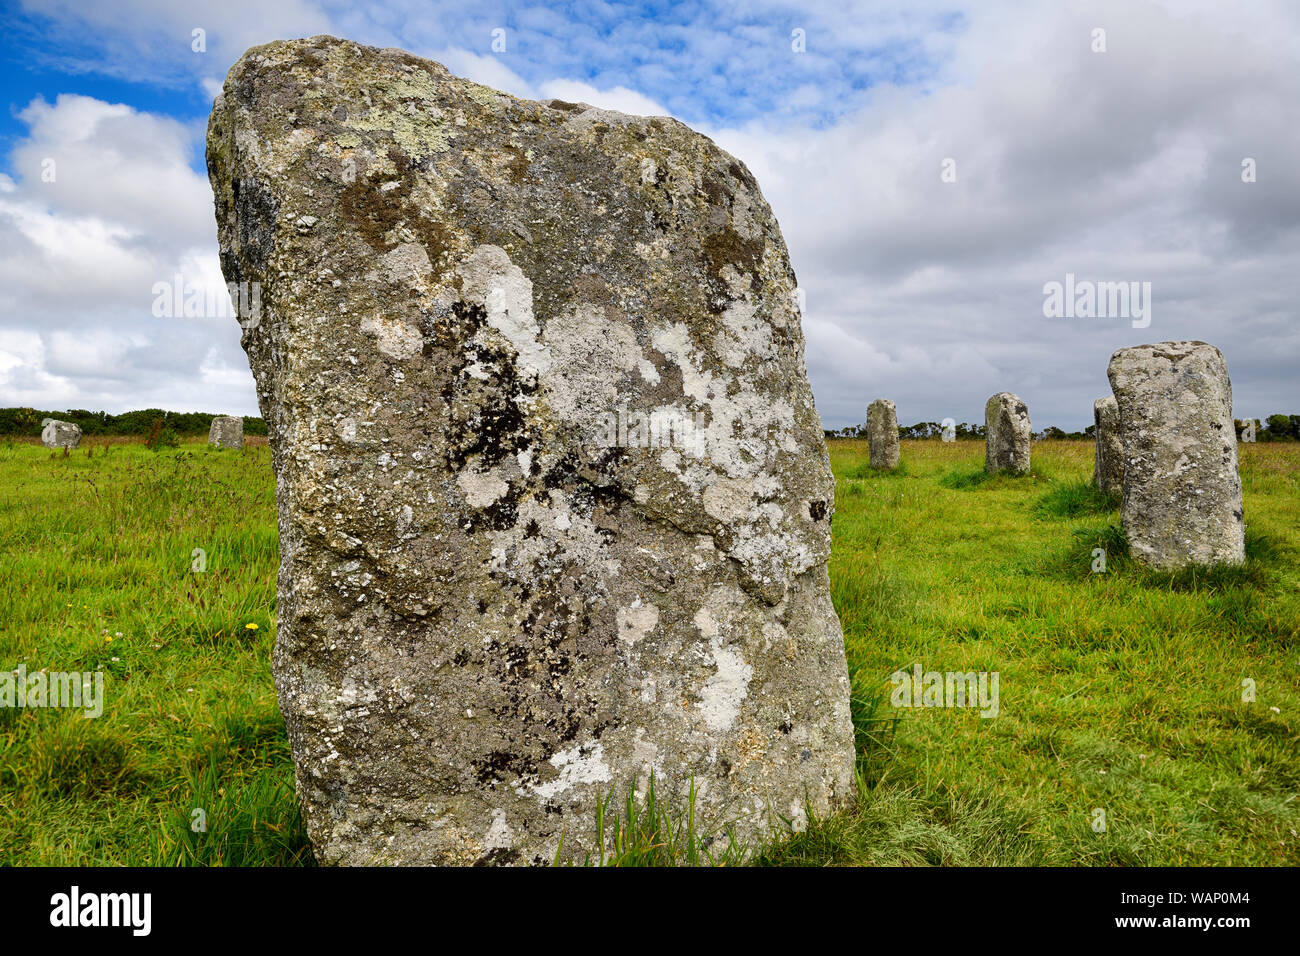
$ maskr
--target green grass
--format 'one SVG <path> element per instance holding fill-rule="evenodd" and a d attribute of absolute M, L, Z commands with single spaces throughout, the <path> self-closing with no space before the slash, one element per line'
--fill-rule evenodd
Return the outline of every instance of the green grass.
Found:
<path fill-rule="evenodd" d="M 1034 445 L 1032 474 L 1017 478 L 982 474 L 983 443 L 905 442 L 908 479 L 902 482 L 865 471 L 866 443 L 836 440 L 830 450 L 838 481 L 831 574 L 834 601 L 841 616 L 855 689 L 885 695 L 892 672 L 920 663 L 925 670 L 999 671 L 1001 715 L 983 720 L 973 710 L 904 709 L 888 743 L 888 760 L 875 759 L 856 810 L 821 823 L 772 852 L 775 859 L 811 862 L 1157 865 L 1294 864 L 1300 862 L 1300 666 L 1296 627 L 1300 621 L 1300 445 L 1241 446 L 1248 547 L 1247 566 L 1160 574 L 1134 566 L 1127 558 L 1117 504 L 1091 489 L 1092 445 L 1086 442 L 1044 442 Z M 1095 547 L 1107 550 L 1106 574 L 1092 573 Z M 1257 701 L 1242 702 L 1242 681 L 1255 681 Z M 1106 810 L 1105 833 L 1090 826 L 1095 808 Z"/>
<path fill-rule="evenodd" d="M 0 709 L 0 863 L 56 865 L 290 864 L 311 861 L 295 802 L 291 761 L 269 669 L 278 560 L 270 455 L 264 444 L 240 452 L 218 451 L 198 442 L 154 453 L 137 443 L 91 444 L 64 457 L 32 444 L 0 446 L 0 559 L 7 579 L 0 593 L 0 667 L 106 672 L 111 706 L 95 721 L 58 709 Z M 191 571 L 195 548 L 206 551 L 206 572 Z M 207 832 L 194 832 L 196 808 L 206 813 Z"/>
<path fill-rule="evenodd" d="M 1090 442 L 1036 443 L 1031 475 L 986 477 L 981 442 L 906 442 L 899 472 L 871 470 L 865 442 L 835 441 L 830 454 L 838 480 L 830 579 L 846 636 L 858 750 L 858 805 L 768 846 L 737 851 L 686 807 L 665 807 L 648 786 L 643 800 L 607 794 L 600 820 L 604 840 L 590 863 L 624 865 L 1247 865 L 1300 863 L 1300 561 L 1300 444 L 1241 445 L 1249 557 L 1245 567 L 1157 574 L 1128 560 L 1116 504 L 1093 490 Z M 0 666 L 108 672 L 112 704 L 97 721 L 64 711 L 0 709 L 0 864 L 301 865 L 313 862 L 294 800 L 292 766 L 268 666 L 275 625 L 276 530 L 270 456 L 264 444 L 224 453 L 190 442 L 155 454 L 132 442 L 93 446 L 64 457 L 31 444 L 0 445 Z M 892 708 L 890 674 L 918 663 L 926 670 L 998 671 L 1000 716 L 982 720 L 974 710 Z M 206 550 L 207 571 L 190 571 L 194 548 Z M 1105 550 L 1106 574 L 1092 572 L 1097 547 Z M 1091 828 L 1096 808 L 1106 811 L 1106 831 Z M 206 831 L 191 830 L 196 808 L 206 815 Z M 1242 701 L 1246 679 L 1257 689 L 1255 702 Z"/>

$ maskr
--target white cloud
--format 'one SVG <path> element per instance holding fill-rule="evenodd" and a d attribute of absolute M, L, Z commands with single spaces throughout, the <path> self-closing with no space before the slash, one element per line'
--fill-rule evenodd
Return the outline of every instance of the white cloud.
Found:
<path fill-rule="evenodd" d="M 666 116 L 671 115 L 667 109 L 648 97 L 622 86 L 615 86 L 606 90 L 600 90 L 588 83 L 571 80 L 559 79 L 545 82 L 540 86 L 542 98 L 585 103 L 602 108 L 634 115 L 651 116 Z"/>
<path fill-rule="evenodd" d="M 21 177 L 0 191 L 0 405 L 28 405 L 45 408 L 86 407 L 116 411 L 152 405 L 176 409 L 256 413 L 256 403 L 235 319 L 157 319 L 152 314 L 155 283 L 182 281 L 225 290 L 217 258 L 211 193 L 205 178 L 190 167 L 197 141 L 189 126 L 83 96 L 61 96 L 50 103 L 38 99 L 18 115 L 29 125 L 29 135 L 13 150 L 14 166 Z M 242 376 L 209 376 L 210 389 L 196 390 L 193 383 L 203 380 L 205 367 L 243 367 Z M 55 159 L 53 181 L 42 177 L 44 158 Z"/>
<path fill-rule="evenodd" d="M 1027 399 L 1036 423 L 1080 427 L 1091 421 L 1091 399 L 1108 391 L 1105 368 L 1113 349 L 1145 341 L 1194 337 L 1219 344 L 1230 362 L 1239 416 L 1294 407 L 1290 365 L 1295 361 L 1300 281 L 1293 266 L 1300 247 L 1300 110 L 1295 14 L 1274 6 L 1251 7 L 1258 31 L 1242 35 L 1234 8 L 1168 11 L 1156 3 L 978 7 L 967 35 L 956 45 L 952 72 L 963 81 L 935 90 L 877 87 L 868 103 L 827 128 L 782 128 L 759 122 L 709 133 L 752 168 L 780 220 L 807 303 L 808 366 L 820 410 L 830 425 L 863 422 L 865 404 L 878 394 L 895 398 L 903 421 L 978 418 L 987 395 L 1007 387 Z M 1068 272 L 1095 279 L 1151 281 L 1155 300 L 1153 325 L 1141 331 L 1122 319 L 1049 320 L 1042 317 L 1042 285 Z M 1240 158 L 1255 155 L 1271 172 L 1252 185 L 1240 181 Z M 1108 53 L 1090 52 L 1090 29 L 1099 22 L 1108 28 Z M 957 182 L 940 181 L 941 162 L 956 159 Z"/>

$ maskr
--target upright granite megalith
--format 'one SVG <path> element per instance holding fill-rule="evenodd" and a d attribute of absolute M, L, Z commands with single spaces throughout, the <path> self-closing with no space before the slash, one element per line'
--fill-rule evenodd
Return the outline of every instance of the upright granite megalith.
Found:
<path fill-rule="evenodd" d="M 990 473 L 1005 471 L 1015 474 L 1024 474 L 1030 471 L 1030 449 L 1032 433 L 1027 405 L 1017 396 L 1009 392 L 1000 392 L 990 397 L 985 408 L 986 471 Z"/>
<path fill-rule="evenodd" d="M 1244 520 L 1230 384 L 1225 358 L 1217 348 L 1200 341 L 1177 341 L 1119 349 L 1111 358 L 1107 373 L 1117 401 L 1124 456 L 1122 523 L 1131 553 L 1139 562 L 1165 571 L 1189 565 L 1238 564 L 1244 562 Z"/>
<path fill-rule="evenodd" d="M 218 448 L 243 449 L 243 417 L 229 416 L 215 416 L 211 422 L 209 437 L 209 444 Z"/>
<path fill-rule="evenodd" d="M 77 424 L 49 418 L 42 420 L 42 430 L 41 435 L 43 446 L 50 448 L 77 448 L 83 436 L 82 429 Z"/>
<path fill-rule="evenodd" d="M 885 399 L 876 399 L 867 409 L 867 426 L 869 446 L 870 466 L 879 469 L 892 469 L 898 466 L 900 458 L 898 425 L 895 406 L 892 401 Z"/>
<path fill-rule="evenodd" d="M 1118 403 L 1112 395 L 1094 400 L 1095 461 L 1094 476 L 1095 485 L 1105 494 L 1117 497 L 1122 494 L 1124 470 L 1123 446 L 1120 431 Z"/>
<path fill-rule="evenodd" d="M 597 799 L 655 780 L 656 793 L 684 812 L 693 777 L 697 818 L 749 840 L 773 823 L 839 807 L 853 794 L 853 737 L 842 632 L 828 593 L 833 478 L 805 370 L 794 277 L 777 223 L 747 168 L 674 119 L 633 117 L 574 103 L 522 101 L 462 79 L 408 53 L 319 37 L 252 48 L 231 70 L 210 117 L 207 152 L 226 280 L 260 282 L 261 322 L 243 332 L 276 469 L 281 561 L 274 672 L 296 764 L 299 797 L 318 858 L 325 863 L 538 863 L 581 858 L 594 846 Z"/>

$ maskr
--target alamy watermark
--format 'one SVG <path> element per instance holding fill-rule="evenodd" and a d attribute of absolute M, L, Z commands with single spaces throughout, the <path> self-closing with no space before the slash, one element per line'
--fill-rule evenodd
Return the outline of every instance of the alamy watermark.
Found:
<path fill-rule="evenodd" d="M 105 893 L 82 892 L 76 884 L 66 893 L 56 893 L 50 897 L 51 912 L 49 919 L 51 926 L 58 928 L 97 927 L 117 927 L 130 928 L 134 937 L 150 936 L 152 899 L 151 892 Z"/>
<path fill-rule="evenodd" d="M 236 318 L 244 329 L 255 328 L 261 321 L 262 285 L 257 281 L 230 282 L 223 287 L 203 283 L 185 282 L 182 275 L 177 274 L 172 282 L 162 281 L 153 284 L 151 291 L 153 296 L 152 315 L 158 318 Z"/>
<path fill-rule="evenodd" d="M 1050 281 L 1043 286 L 1043 315 L 1048 318 L 1129 318 L 1133 328 L 1144 329 L 1150 325 L 1152 316 L 1152 282 L 1144 281 L 1094 282 L 1090 280 L 1076 280 L 1074 273 L 1067 273 L 1064 282 Z"/>
<path fill-rule="evenodd" d="M 702 411 L 686 412 L 673 408 L 660 408 L 645 412 L 633 410 L 621 405 L 618 409 L 603 412 L 591 443 L 597 447 L 612 448 L 674 449 L 696 458 L 704 457 L 707 449 L 706 432 L 706 413 Z"/>
<path fill-rule="evenodd" d="M 84 718 L 98 718 L 103 714 L 104 694 L 104 675 L 103 671 L 89 672 L 49 672 L 42 670 L 28 674 L 26 664 L 20 664 L 16 669 L 0 673 L 0 707 L 85 709 Z"/>
<path fill-rule="evenodd" d="M 954 672 L 922 671 L 921 664 L 916 664 L 911 672 L 900 670 L 890 676 L 894 687 L 891 696 L 891 705 L 897 708 L 941 707 L 948 708 L 979 708 L 981 718 L 992 718 L 999 715 L 999 672 Z"/>

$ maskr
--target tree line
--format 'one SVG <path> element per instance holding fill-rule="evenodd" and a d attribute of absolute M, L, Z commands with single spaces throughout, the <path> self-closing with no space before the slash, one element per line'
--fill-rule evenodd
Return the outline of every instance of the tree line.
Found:
<path fill-rule="evenodd" d="M 1252 421 L 1254 425 L 1253 441 L 1264 442 L 1300 440 L 1300 415 L 1275 414 L 1261 420 L 1234 420 L 1238 440 L 1251 440 L 1249 430 Z M 944 428 L 941 422 L 922 422 L 908 426 L 899 426 L 899 436 L 901 440 L 934 439 L 942 437 Z M 1094 439 L 1096 425 L 1089 425 L 1081 432 L 1067 432 L 1054 425 L 1032 434 L 1034 439 Z M 956 440 L 982 440 L 985 436 L 985 426 L 962 422 L 956 425 L 954 431 Z M 835 430 L 824 430 L 825 438 L 867 438 L 867 427 L 864 423 Z"/>
<path fill-rule="evenodd" d="M 22 407 L 0 409 L 0 435 L 39 435 L 44 418 L 53 418 L 73 423 L 80 427 L 85 435 L 124 436 L 150 435 L 155 422 L 161 422 L 161 429 L 169 429 L 180 435 L 207 434 L 216 413 L 193 412 L 189 413 L 172 412 L 161 409 L 145 409 L 115 414 L 78 409 L 51 411 Z M 248 435 L 267 435 L 266 423 L 259 417 L 243 416 L 244 432 Z"/>

